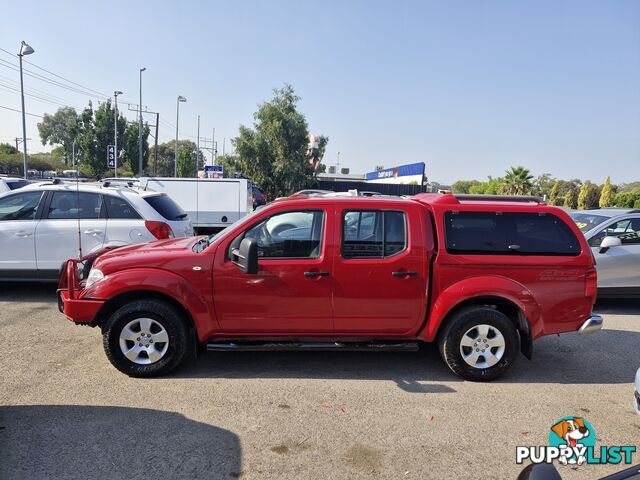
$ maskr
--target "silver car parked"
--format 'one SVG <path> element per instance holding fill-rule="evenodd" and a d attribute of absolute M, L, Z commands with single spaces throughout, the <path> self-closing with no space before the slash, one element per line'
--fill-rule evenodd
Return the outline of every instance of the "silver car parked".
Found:
<path fill-rule="evenodd" d="M 640 209 L 632 209 L 612 208 L 577 211 L 570 212 L 571 216 L 585 236 L 595 256 L 598 275 L 598 297 L 623 297 L 640 296 Z"/>

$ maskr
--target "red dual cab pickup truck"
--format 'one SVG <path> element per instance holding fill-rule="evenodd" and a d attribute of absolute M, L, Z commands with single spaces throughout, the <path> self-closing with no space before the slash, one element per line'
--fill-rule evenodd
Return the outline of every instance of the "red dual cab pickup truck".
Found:
<path fill-rule="evenodd" d="M 436 342 L 447 365 L 455 373 L 468 380 L 492 380 L 507 370 L 521 352 L 531 359 L 533 340 L 545 335 L 569 332 L 588 333 L 602 328 L 602 318 L 592 314 L 597 282 L 593 256 L 583 236 L 566 213 L 533 197 L 489 197 L 420 194 L 410 198 L 376 196 L 296 195 L 270 204 L 214 236 L 163 240 L 120 248 L 67 263 L 60 280 L 59 307 L 72 322 L 101 327 L 107 357 L 117 369 L 131 376 L 144 377 L 168 373 L 202 345 L 208 350 L 264 350 L 285 349 L 318 350 L 351 349 L 416 350 L 421 342 Z"/>

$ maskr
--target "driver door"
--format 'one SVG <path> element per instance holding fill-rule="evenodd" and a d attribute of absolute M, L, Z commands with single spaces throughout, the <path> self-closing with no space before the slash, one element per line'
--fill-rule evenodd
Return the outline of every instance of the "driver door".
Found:
<path fill-rule="evenodd" d="M 263 336 L 290 335 L 318 335 L 333 333 L 332 297 L 333 279 L 331 272 L 331 250 L 330 239 L 327 233 L 333 231 L 333 207 L 320 207 L 315 209 L 275 212 L 253 224 L 235 238 L 218 247 L 213 272 L 213 292 L 216 314 L 224 333 Z M 229 252 L 245 238 L 254 238 L 258 244 L 258 273 L 254 275 L 244 274 L 230 259 Z"/>
<path fill-rule="evenodd" d="M 589 242 L 597 262 L 598 282 L 598 288 L 635 287 L 640 287 L 640 216 L 625 218 L 605 227 L 590 239 Z M 621 245 L 613 247 L 601 253 L 600 245 L 606 236 L 615 236 L 621 240 Z"/>

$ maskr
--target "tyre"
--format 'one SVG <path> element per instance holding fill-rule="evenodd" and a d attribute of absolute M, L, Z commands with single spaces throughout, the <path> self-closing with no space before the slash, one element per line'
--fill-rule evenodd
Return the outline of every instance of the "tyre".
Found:
<path fill-rule="evenodd" d="M 121 307 L 113 313 L 103 326 L 103 344 L 106 355 L 111 363 L 120 371 L 132 377 L 151 377 L 166 374 L 178 366 L 184 358 L 190 347 L 188 328 L 182 318 L 183 314 L 169 304 L 160 300 L 148 299 L 131 302 Z"/>
<path fill-rule="evenodd" d="M 457 375 L 467 380 L 474 381 L 490 381 L 500 376 L 512 366 L 518 354 L 520 346 L 520 339 L 519 334 L 514 324 L 506 315 L 489 307 L 473 306 L 462 310 L 448 321 L 439 337 L 439 347 L 442 358 L 450 369 Z"/>

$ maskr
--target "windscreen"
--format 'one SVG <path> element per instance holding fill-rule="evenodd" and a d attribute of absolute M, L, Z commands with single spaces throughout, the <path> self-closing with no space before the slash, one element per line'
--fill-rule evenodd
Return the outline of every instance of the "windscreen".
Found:
<path fill-rule="evenodd" d="M 571 213 L 570 215 L 578 227 L 583 233 L 589 231 L 598 225 L 602 223 L 609 218 L 601 215 L 590 214 L 586 213 Z"/>

